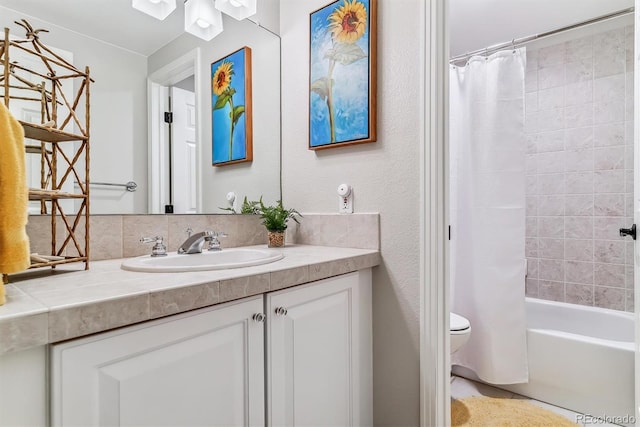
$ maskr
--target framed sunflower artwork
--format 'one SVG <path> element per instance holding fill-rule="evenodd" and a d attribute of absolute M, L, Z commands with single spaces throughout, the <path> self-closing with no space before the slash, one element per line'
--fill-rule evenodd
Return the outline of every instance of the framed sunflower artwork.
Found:
<path fill-rule="evenodd" d="M 315 150 L 376 141 L 376 0 L 339 0 L 310 13 L 309 148 Z"/>
<path fill-rule="evenodd" d="M 212 100 L 212 166 L 220 166 L 252 161 L 252 97 L 251 74 L 251 49 L 247 46 L 236 51 L 211 64 Z"/>

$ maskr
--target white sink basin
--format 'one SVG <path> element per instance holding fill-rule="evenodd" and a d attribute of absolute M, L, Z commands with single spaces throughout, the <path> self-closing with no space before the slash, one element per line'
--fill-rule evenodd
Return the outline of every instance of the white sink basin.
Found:
<path fill-rule="evenodd" d="M 143 272 L 182 272 L 216 270 L 238 268 L 259 265 L 278 261 L 284 257 L 283 253 L 268 250 L 252 249 L 231 248 L 218 251 L 205 251 L 200 254 L 178 254 L 175 252 L 170 252 L 167 256 L 157 257 L 145 256 L 124 260 L 121 266 L 122 269 L 127 270 Z"/>

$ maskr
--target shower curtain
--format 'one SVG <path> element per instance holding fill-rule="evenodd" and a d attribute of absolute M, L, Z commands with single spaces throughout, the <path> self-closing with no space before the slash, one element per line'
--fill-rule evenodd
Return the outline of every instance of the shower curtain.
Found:
<path fill-rule="evenodd" d="M 524 80 L 526 55 L 523 49 L 502 51 L 487 57 L 474 57 L 463 67 L 450 67 L 450 149 L 451 185 L 450 189 L 451 225 L 451 311 L 467 318 L 471 325 L 470 339 L 452 358 L 452 363 L 472 369 L 481 380 L 495 384 L 508 384 L 528 382 L 525 310 L 525 156 L 524 113 Z"/>

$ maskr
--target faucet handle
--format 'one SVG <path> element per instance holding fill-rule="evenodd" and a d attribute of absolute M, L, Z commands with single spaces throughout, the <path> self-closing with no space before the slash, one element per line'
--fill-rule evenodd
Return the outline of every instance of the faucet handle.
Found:
<path fill-rule="evenodd" d="M 152 257 L 163 256 L 167 255 L 166 247 L 164 244 L 164 240 L 163 236 L 156 236 L 154 237 L 144 237 L 140 239 L 140 243 L 154 243 L 151 254 Z"/>
<path fill-rule="evenodd" d="M 227 234 L 223 232 L 211 232 L 210 237 L 207 241 L 208 245 L 207 249 L 210 251 L 218 251 L 222 249 L 221 244 L 218 238 L 227 237 Z"/>
<path fill-rule="evenodd" d="M 192 237 L 191 236 L 193 232 L 193 229 L 190 227 L 188 227 L 185 231 L 188 235 L 188 237 Z"/>

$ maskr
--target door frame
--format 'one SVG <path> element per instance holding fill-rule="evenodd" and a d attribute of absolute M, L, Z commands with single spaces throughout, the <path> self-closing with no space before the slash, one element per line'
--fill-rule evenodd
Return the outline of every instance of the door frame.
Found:
<path fill-rule="evenodd" d="M 420 88 L 422 125 L 421 134 L 424 142 L 420 146 L 420 238 L 420 414 L 422 426 L 450 425 L 450 391 L 449 316 L 448 275 L 448 241 L 446 235 L 448 196 L 445 190 L 448 177 L 448 148 L 447 144 L 448 122 L 448 23 L 446 0 L 433 0 L 429 2 L 420 2 L 421 36 L 420 60 L 421 64 Z"/>
<path fill-rule="evenodd" d="M 639 137 L 640 131 L 640 73 L 638 73 L 640 48 L 637 43 L 640 43 L 640 35 L 638 31 L 640 20 L 639 8 L 640 6 L 640 0 L 635 0 L 634 4 L 635 8 L 634 13 L 634 56 L 635 60 L 634 69 L 634 134 L 633 138 L 634 154 L 634 209 L 633 222 L 640 225 L 640 141 Z M 638 345 L 640 341 L 640 270 L 638 267 L 638 257 L 640 254 L 639 240 L 636 240 L 634 246 L 634 301 L 635 323 L 635 415 L 636 423 L 640 425 L 640 350 Z"/>
<path fill-rule="evenodd" d="M 446 190 L 448 175 L 448 53 L 449 25 L 447 0 L 432 0 L 427 7 L 423 3 L 420 15 L 422 23 L 421 46 L 421 93 L 422 116 L 425 120 L 421 130 L 424 139 L 420 155 L 420 230 L 420 278 L 421 282 L 420 339 L 420 402 L 421 426 L 450 425 L 449 340 L 449 301 L 448 270 L 449 246 L 445 236 L 449 200 Z M 640 269 L 637 265 L 640 254 L 640 240 L 636 240 L 634 253 L 635 355 L 635 418 L 640 421 L 640 326 Z M 640 73 L 634 72 L 634 223 L 640 224 L 640 84 Z M 634 55 L 636 59 L 634 71 L 640 68 L 640 31 L 635 31 Z M 636 28 L 640 27 L 640 0 L 635 0 L 634 24 Z"/>
<path fill-rule="evenodd" d="M 201 57 L 200 48 L 196 48 L 150 74 L 147 79 L 148 117 L 148 184 L 149 188 L 148 197 L 149 213 L 155 214 L 164 213 L 164 206 L 167 200 L 168 189 L 171 184 L 167 179 L 168 161 L 168 129 L 163 120 L 163 112 L 168 111 L 167 96 L 169 87 L 192 75 L 194 76 L 195 86 L 196 126 L 196 155 L 198 159 L 196 163 L 196 212 L 202 212 L 202 169 L 200 160 L 202 156 L 202 92 L 200 73 Z"/>

